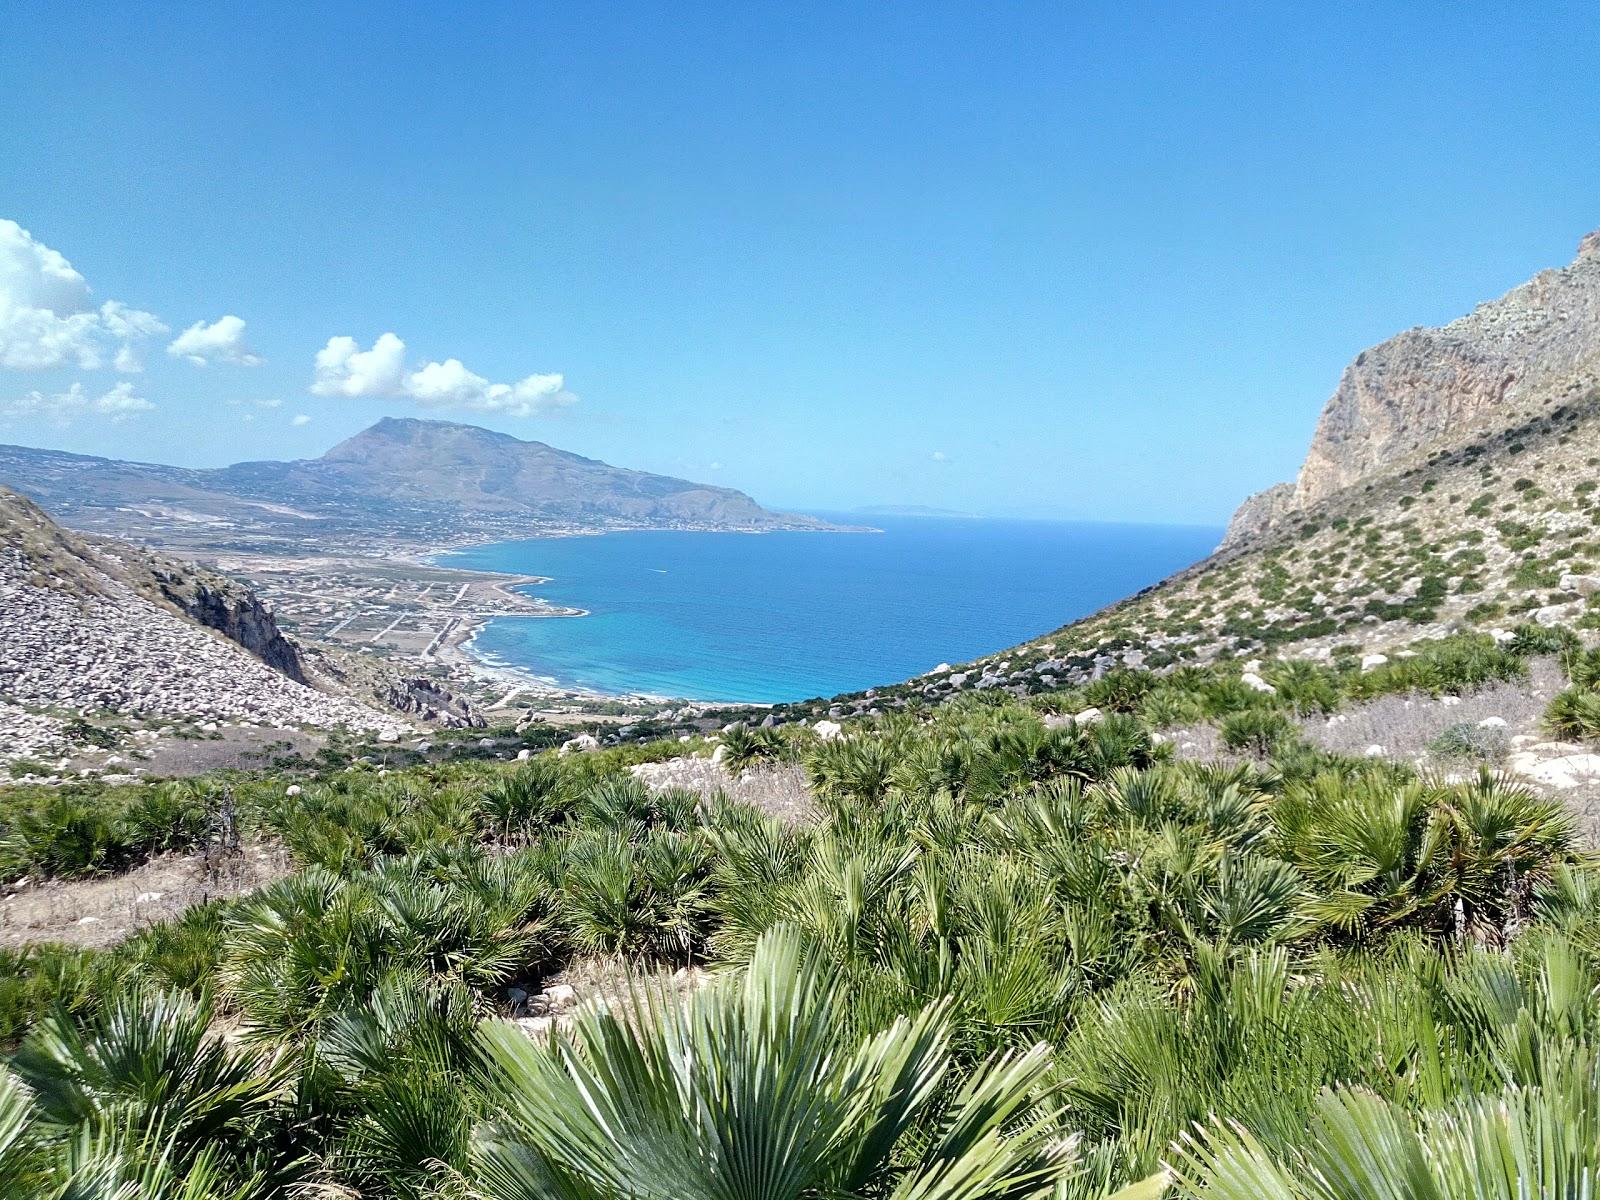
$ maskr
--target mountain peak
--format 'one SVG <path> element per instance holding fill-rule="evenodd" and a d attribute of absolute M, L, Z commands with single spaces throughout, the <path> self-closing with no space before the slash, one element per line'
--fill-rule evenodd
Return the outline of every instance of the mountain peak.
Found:
<path fill-rule="evenodd" d="M 513 453 L 526 449 L 562 453 L 540 442 L 522 440 L 512 435 L 465 423 L 405 417 L 383 417 L 373 424 L 331 447 L 322 457 L 321 461 L 336 462 L 362 460 L 408 448 L 417 452 L 445 451 L 457 457 L 464 453 Z"/>
<path fill-rule="evenodd" d="M 410 440 L 444 436 L 473 438 L 487 442 L 542 445 L 542 443 L 526 441 L 509 434 L 462 422 L 406 417 L 385 416 L 347 440 L 368 437 L 392 439 L 399 438 Z"/>

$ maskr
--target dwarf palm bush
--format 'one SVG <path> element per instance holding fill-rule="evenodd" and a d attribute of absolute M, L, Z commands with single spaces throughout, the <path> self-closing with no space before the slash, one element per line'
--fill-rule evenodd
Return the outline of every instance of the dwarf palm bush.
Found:
<path fill-rule="evenodd" d="M 1398 659 L 1348 678 L 1347 689 L 1354 698 L 1360 699 L 1406 691 L 1423 691 L 1434 695 L 1461 694 L 1494 682 L 1504 682 L 1524 678 L 1528 672 L 1525 658 L 1513 650 L 1499 645 L 1488 635 L 1462 633 L 1428 643 L 1412 657 Z"/>
<path fill-rule="evenodd" d="M 583 792 L 578 811 L 584 824 L 594 828 L 621 832 L 634 839 L 641 838 L 657 827 L 683 831 L 695 825 L 700 801 L 696 794 L 682 789 L 651 790 L 640 781 L 629 776 L 613 776 L 592 784 Z"/>
<path fill-rule="evenodd" d="M 1153 686 L 1114 679 L 1140 711 L 1052 729 L 1031 708 L 994 695 L 858 725 L 847 739 L 804 742 L 825 815 L 795 825 L 725 801 L 651 790 L 605 755 L 341 774 L 289 796 L 284 782 L 231 783 L 245 818 L 288 841 L 305 869 L 244 899 L 206 906 L 103 952 L 38 949 L 0 954 L 0 1031 L 33 1086 L 0 1079 L 0 1179 L 13 1160 L 43 1192 L 138 1184 L 159 1200 L 205 1185 L 190 1200 L 263 1200 L 305 1177 L 324 1187 L 423 1200 L 452 1196 L 1030 1196 L 1050 1182 L 1054 1200 L 1098 1200 L 1170 1163 L 1200 1171 L 1174 1143 L 1188 1130 L 1245 1129 L 1284 1178 L 1299 1180 L 1320 1095 L 1378 1094 L 1425 1141 L 1463 1098 L 1550 1088 L 1559 1064 L 1589 1055 L 1600 1037 L 1600 887 L 1572 848 L 1572 824 L 1559 806 L 1491 776 L 1449 785 L 1390 764 L 1338 758 L 1300 745 L 1229 764 L 1178 763 L 1153 744 L 1145 716 L 1163 695 L 1187 697 L 1242 725 L 1312 707 L 1329 674 L 1286 668 L 1274 695 L 1243 687 L 1233 668 L 1182 669 Z M 474 1026 L 582 955 L 729 970 L 688 1004 L 647 996 L 530 1047 Z M 211 993 L 244 1048 L 225 1053 L 274 1085 L 234 1118 L 210 1100 L 212 1042 L 194 1043 L 195 1018 Z M 56 804 L 72 825 L 102 793 L 31 794 L 0 818 L 0 842 L 31 863 L 22 819 Z M 1058 1067 L 1029 1072 L 1022 1100 L 983 1090 L 1043 1044 L 1060 1047 Z M 147 1047 L 166 1068 L 128 1075 L 131 1091 L 86 1081 Z M 1500 668 L 1475 642 L 1431 652 L 1475 678 Z M 113 805 L 106 863 L 119 862 L 126 796 Z M 1045 1134 L 1076 1145 L 1081 1166 L 1066 1178 Z M 1437 664 L 1394 675 L 1408 686 L 1445 683 Z M 173 1027 L 163 1038 L 128 1019 L 136 1011 Z M 7 1088 L 23 1114 L 10 1155 Z M 954 1162 L 978 1163 L 963 1183 L 949 1173 Z"/>
<path fill-rule="evenodd" d="M 1038 1090 L 1048 1061 L 1042 1047 L 996 1060 L 965 1081 L 953 1078 L 948 1011 L 937 1004 L 861 1039 L 840 1043 L 848 1019 L 828 972 L 790 931 L 775 931 L 762 939 L 742 979 L 721 981 L 681 1003 L 653 993 L 636 997 L 632 1022 L 607 1012 L 588 1013 L 549 1046 L 537 1045 L 503 1024 L 486 1028 L 485 1045 L 496 1108 L 475 1145 L 477 1186 L 488 1200 L 526 1200 L 555 1195 L 610 1200 L 704 1196 L 769 1200 L 881 1195 L 957 1200 L 1045 1195 L 1063 1166 Z"/>
<path fill-rule="evenodd" d="M 539 757 L 483 789 L 478 802 L 481 822 L 486 832 L 501 841 L 525 841 L 539 833 L 564 824 L 571 816 L 578 802 L 580 791 L 574 776 L 549 757 Z"/>
<path fill-rule="evenodd" d="M 175 1168 L 189 1168 L 202 1160 L 237 1183 L 263 1187 L 272 1173 L 266 1138 L 268 1123 L 288 1082 L 281 1056 L 227 1046 L 211 1029 L 211 1004 L 176 994 L 135 990 L 113 999 L 104 1012 L 82 1025 L 58 1017 L 44 1021 L 13 1057 L 10 1068 L 31 1092 L 34 1125 L 50 1138 L 113 1137 L 127 1129 L 162 1131 L 164 1158 Z"/>
<path fill-rule="evenodd" d="M 346 1011 L 328 1023 L 315 1043 L 315 1081 L 324 1110 L 338 1116 L 325 1155 L 329 1174 L 360 1192 L 416 1200 L 437 1195 L 440 1172 L 466 1168 L 470 1131 L 479 1110 L 476 1024 L 471 995 L 459 986 L 401 972 L 385 979 L 364 1006 Z"/>
<path fill-rule="evenodd" d="M 1275 688 L 1278 702 L 1287 705 L 1298 716 L 1332 712 L 1339 706 L 1340 692 L 1338 676 L 1330 669 L 1305 660 L 1298 659 L 1272 664 L 1265 672 L 1265 680 Z"/>
<path fill-rule="evenodd" d="M 1600 737 L 1600 691 L 1573 687 L 1564 690 L 1552 699 L 1544 714 L 1544 724 L 1550 732 L 1560 737 L 1589 740 Z"/>
<path fill-rule="evenodd" d="M 1329 772 L 1289 786 L 1271 809 L 1276 853 L 1301 870 L 1309 884 L 1306 914 L 1332 931 L 1360 938 L 1402 925 L 1416 925 L 1437 933 L 1499 939 L 1527 915 L 1533 887 L 1570 852 L 1575 834 L 1571 818 L 1559 802 L 1548 801 L 1484 772 L 1475 783 L 1447 786 L 1377 774 L 1345 779 Z"/>
<path fill-rule="evenodd" d="M 395 860 L 380 869 L 345 878 L 318 867 L 278 883 L 239 904 L 229 915 L 225 969 L 232 995 L 261 1036 L 296 1039 L 315 1032 L 327 1020 L 364 1001 L 395 971 L 410 971 L 433 981 L 454 981 L 485 994 L 550 962 L 560 946 L 542 861 L 522 855 L 489 860 L 471 853 L 452 858 Z"/>
<path fill-rule="evenodd" d="M 0 949 L 0 1048 L 11 1048 L 40 1020 L 54 1012 L 75 1018 L 85 1017 L 97 1010 L 105 997 L 117 993 L 128 973 L 126 965 L 101 952 L 49 943 L 43 943 L 15 949 Z"/>
<path fill-rule="evenodd" d="M 811 751 L 806 764 L 817 797 L 828 805 L 835 818 L 846 817 L 853 811 L 881 804 L 887 793 L 893 773 L 900 759 L 900 748 L 883 736 L 866 733 L 821 743 Z"/>
<path fill-rule="evenodd" d="M 1590 1050 L 1543 1086 L 1511 1086 L 1414 1115 L 1367 1090 L 1339 1089 L 1320 1096 L 1304 1136 L 1274 1152 L 1243 1122 L 1217 1123 L 1186 1139 L 1179 1172 L 1186 1193 L 1222 1200 L 1320 1200 L 1332 1196 L 1377 1200 L 1456 1200 L 1463 1197 L 1575 1197 L 1591 1195 L 1600 1171 L 1600 1083 Z"/>
<path fill-rule="evenodd" d="M 159 1129 L 141 1129 L 130 1124 L 97 1133 L 86 1131 L 69 1138 L 53 1137 L 41 1127 L 27 1090 L 7 1072 L 0 1068 L 0 1192 L 10 1200 L 188 1200 L 267 1200 L 273 1190 L 257 1181 L 235 1182 L 217 1164 L 218 1152 L 209 1149 L 180 1165 Z"/>
<path fill-rule="evenodd" d="M 192 781 L 175 781 L 145 789 L 133 796 L 120 816 L 126 843 L 133 852 L 143 855 L 191 850 L 203 842 L 211 824 L 211 814 L 217 799 L 209 785 Z"/>
<path fill-rule="evenodd" d="M 1247 752 L 1262 757 L 1268 756 L 1299 735 L 1299 726 L 1282 712 L 1264 709 L 1248 709 L 1225 716 L 1218 728 L 1223 744 L 1230 749 Z"/>
<path fill-rule="evenodd" d="M 736 775 L 750 766 L 778 761 L 785 753 L 785 743 L 776 729 L 759 727 L 753 728 L 744 723 L 738 723 L 723 731 L 721 744 L 725 752 L 724 763 L 727 770 Z"/>
<path fill-rule="evenodd" d="M 1547 626 L 1525 621 L 1515 626 L 1506 647 L 1510 652 L 1525 657 L 1540 655 L 1559 655 L 1563 658 L 1581 652 L 1581 641 L 1571 629 L 1559 626 Z"/>
<path fill-rule="evenodd" d="M 329 784 L 311 788 L 266 813 L 266 823 L 301 863 L 320 865 L 339 872 L 375 865 L 381 858 L 408 854 L 443 845 L 473 842 L 478 828 L 477 791 L 459 782 L 435 788 L 424 779 L 399 776 L 377 779 L 354 772 Z"/>
<path fill-rule="evenodd" d="M 706 908 L 710 876 L 710 849 L 701 837 L 655 829 L 639 841 L 630 841 L 613 833 L 594 832 L 580 836 L 565 848 L 552 881 L 559 890 L 564 925 L 573 945 L 585 953 L 628 958 L 646 956 L 685 964 L 700 953 L 709 932 Z"/>
<path fill-rule="evenodd" d="M 1104 711 L 1130 714 L 1138 711 L 1141 703 L 1157 686 L 1157 677 L 1151 672 L 1119 667 L 1108 671 L 1098 679 L 1084 685 L 1078 693 L 1084 708 L 1098 708 Z"/>

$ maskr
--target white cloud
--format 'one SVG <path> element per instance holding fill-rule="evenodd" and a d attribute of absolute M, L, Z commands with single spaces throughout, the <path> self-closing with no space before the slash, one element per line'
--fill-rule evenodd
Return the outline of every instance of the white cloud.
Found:
<path fill-rule="evenodd" d="M 932 461 L 942 463 L 949 461 L 949 456 L 944 452 L 940 450 L 935 450 L 931 456 Z"/>
<path fill-rule="evenodd" d="M 719 461 L 714 461 L 709 464 L 709 470 L 715 471 L 719 471 L 723 469 L 723 464 Z"/>
<path fill-rule="evenodd" d="M 91 414 L 119 421 L 141 412 L 152 411 L 156 405 L 136 394 L 132 382 L 122 381 L 98 396 L 91 396 L 80 383 L 73 383 L 66 392 L 49 394 L 33 391 L 22 397 L 0 401 L 0 419 L 44 418 L 59 424 L 68 424 L 79 416 Z"/>
<path fill-rule="evenodd" d="M 306 414 L 297 414 L 291 420 L 290 424 L 295 427 L 301 427 L 310 424 L 313 418 Z"/>
<path fill-rule="evenodd" d="M 94 306 L 86 279 L 60 253 L 41 243 L 14 221 L 0 219 L 0 367 L 31 370 L 71 366 L 96 370 L 110 363 L 119 371 L 130 372 L 142 369 L 141 342 L 168 332 L 157 316 L 113 300 Z"/>
<path fill-rule="evenodd" d="M 318 395 L 354 397 L 398 395 L 402 393 L 405 345 L 394 333 L 386 333 L 379 337 L 370 350 L 362 351 L 353 337 L 331 337 L 322 351 L 317 352 L 311 391 Z"/>
<path fill-rule="evenodd" d="M 192 363 L 203 366 L 213 362 L 221 362 L 250 367 L 263 365 L 264 360 L 250 349 L 245 340 L 245 322 L 235 315 L 225 315 L 210 324 L 200 320 L 189 327 L 167 346 L 168 354 L 186 359 Z"/>
<path fill-rule="evenodd" d="M 362 350 L 352 337 L 334 337 L 316 356 L 311 392 L 322 396 L 406 398 L 424 407 L 500 413 L 523 418 L 576 402 L 576 396 L 566 390 L 561 374 L 533 374 L 513 383 L 493 383 L 468 369 L 458 358 L 426 363 L 415 371 L 405 370 L 405 343 L 390 331 L 380 336 L 369 350 Z"/>

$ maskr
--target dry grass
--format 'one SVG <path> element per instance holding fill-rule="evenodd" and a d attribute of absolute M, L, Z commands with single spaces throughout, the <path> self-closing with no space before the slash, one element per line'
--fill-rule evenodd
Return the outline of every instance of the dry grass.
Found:
<path fill-rule="evenodd" d="M 750 767 L 735 777 L 722 767 L 703 757 L 688 756 L 632 767 L 632 773 L 654 792 L 674 788 L 693 792 L 708 801 L 719 794 L 737 802 L 748 804 L 788 822 L 797 823 L 815 818 L 815 803 L 804 768 L 791 765 Z"/>
<path fill-rule="evenodd" d="M 1505 721 L 1504 737 L 1538 733 L 1544 709 L 1565 683 L 1559 668 L 1552 658 L 1531 660 L 1529 679 L 1492 685 L 1462 697 L 1456 703 L 1423 695 L 1384 697 L 1346 709 L 1328 719 L 1312 719 L 1303 723 L 1306 739 L 1331 752 L 1359 756 L 1371 745 L 1382 746 L 1386 757 L 1415 760 L 1427 756 L 1430 744 L 1453 725 L 1473 725 L 1495 716 Z"/>
<path fill-rule="evenodd" d="M 72 881 L 53 880 L 15 891 L 0 901 L 0 945 L 54 942 L 87 947 L 111 946 L 147 925 L 176 918 L 191 907 L 212 900 L 242 895 L 291 873 L 287 852 L 278 846 L 254 845 L 212 864 L 199 856 L 165 856 L 118 875 Z"/>

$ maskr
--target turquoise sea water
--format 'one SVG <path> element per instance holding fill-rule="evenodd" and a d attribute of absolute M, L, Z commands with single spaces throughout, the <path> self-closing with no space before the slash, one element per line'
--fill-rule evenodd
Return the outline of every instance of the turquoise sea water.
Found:
<path fill-rule="evenodd" d="M 945 662 L 957 663 L 1038 636 L 1160 579 L 1210 552 L 1222 533 L 1216 528 L 1002 520 L 873 517 L 880 534 L 636 532 L 488 544 L 442 557 L 440 564 L 552 577 L 525 590 L 559 604 L 586 609 L 593 615 L 579 618 L 501 618 L 488 623 L 474 644 L 478 654 L 567 686 L 721 701 L 774 702 L 828 695 L 902 680 Z"/>

